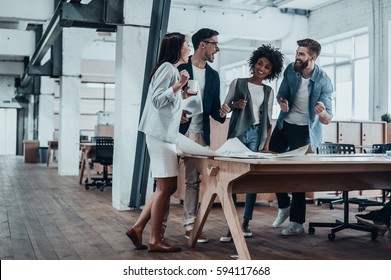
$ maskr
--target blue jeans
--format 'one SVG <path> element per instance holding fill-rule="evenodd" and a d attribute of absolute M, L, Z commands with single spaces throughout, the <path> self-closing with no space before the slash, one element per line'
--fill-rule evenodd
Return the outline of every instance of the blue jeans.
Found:
<path fill-rule="evenodd" d="M 252 151 L 257 152 L 258 152 L 258 149 L 257 144 L 259 139 L 260 131 L 260 127 L 258 124 L 257 126 L 253 126 L 248 129 L 244 134 L 237 138 L 244 144 L 244 145 Z M 253 213 L 256 201 L 257 193 L 252 193 L 254 194 L 246 194 L 245 203 L 244 219 L 247 220 L 252 220 Z M 236 194 L 233 194 L 233 198 L 235 205 L 237 199 Z"/>

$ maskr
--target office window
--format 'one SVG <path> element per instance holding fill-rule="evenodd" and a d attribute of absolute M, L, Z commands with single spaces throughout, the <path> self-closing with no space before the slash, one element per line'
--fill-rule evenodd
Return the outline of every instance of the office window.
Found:
<path fill-rule="evenodd" d="M 354 38 L 355 40 L 355 53 L 354 51 L 355 57 L 356 59 L 363 58 L 367 58 L 369 53 L 369 44 L 368 40 L 369 40 L 368 34 L 363 34 L 365 35 L 358 36 Z"/>
<path fill-rule="evenodd" d="M 369 110 L 368 106 L 369 102 L 369 59 L 365 59 L 357 60 L 355 64 L 354 80 L 355 84 L 354 86 L 355 90 L 354 109 L 354 115 L 356 119 L 369 120 Z"/>
<path fill-rule="evenodd" d="M 335 53 L 339 55 L 335 57 L 335 60 L 338 64 L 338 62 L 345 62 L 350 60 L 352 56 L 352 40 L 353 39 L 350 38 L 346 39 L 338 41 L 335 42 Z"/>
<path fill-rule="evenodd" d="M 351 66 L 352 65 L 348 64 L 343 65 L 337 65 L 335 70 L 336 76 L 335 88 L 337 89 L 335 97 L 336 98 L 335 103 L 335 112 L 336 116 L 340 119 L 350 119 L 353 114 L 353 110 L 352 101 L 353 100 L 352 93 L 352 85 Z"/>
<path fill-rule="evenodd" d="M 80 135 L 86 135 L 90 137 L 95 135 L 95 126 L 97 125 L 98 119 L 97 113 L 103 111 L 114 112 L 115 88 L 115 84 L 110 83 L 91 82 L 87 83 L 82 83 L 80 89 Z M 54 111 L 54 127 L 58 132 L 59 126 L 59 88 L 55 90 Z"/>
<path fill-rule="evenodd" d="M 326 71 L 332 81 L 335 91 L 333 94 L 333 109 L 334 119 L 345 120 L 369 120 L 369 39 L 367 31 L 360 30 L 345 36 L 339 35 L 337 39 L 329 39 L 322 43 L 322 52 L 319 58 L 318 62 L 322 69 Z"/>
<path fill-rule="evenodd" d="M 82 83 L 80 95 L 81 95 L 80 106 L 80 135 L 88 135 L 90 139 L 90 137 L 95 135 L 95 127 L 98 122 L 98 118 L 97 113 L 103 111 L 107 111 L 114 112 L 115 84 L 101 83 L 98 82 L 94 83 L 88 82 L 90 83 Z"/>

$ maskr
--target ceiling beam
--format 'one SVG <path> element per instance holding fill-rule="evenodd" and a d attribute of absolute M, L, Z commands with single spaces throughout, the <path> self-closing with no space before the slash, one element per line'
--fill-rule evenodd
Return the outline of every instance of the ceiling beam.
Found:
<path fill-rule="evenodd" d="M 43 35 L 39 41 L 33 55 L 26 68 L 21 78 L 21 86 L 24 87 L 28 85 L 31 81 L 29 70 L 30 70 L 37 74 L 36 70 L 47 52 L 54 44 L 61 32 L 63 27 L 93 28 L 99 30 L 116 32 L 116 25 L 123 24 L 123 0 L 94 0 L 86 4 L 81 4 L 80 1 L 72 2 L 61 0 L 56 8 L 54 13 Z M 47 73 L 45 71 L 41 73 Z"/>
<path fill-rule="evenodd" d="M 211 11 L 226 12 L 243 13 L 247 13 L 254 14 L 260 11 L 270 5 L 270 0 L 261 0 L 256 3 L 258 4 L 238 4 L 226 2 L 204 1 L 206 0 L 197 1 L 197 3 L 193 3 L 187 0 L 176 0 L 172 2 L 171 7 L 181 8 L 186 9 L 200 10 Z"/>

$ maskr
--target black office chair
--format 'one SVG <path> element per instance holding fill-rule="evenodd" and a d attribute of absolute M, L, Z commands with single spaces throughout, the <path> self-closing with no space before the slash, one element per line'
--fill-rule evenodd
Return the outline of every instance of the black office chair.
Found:
<path fill-rule="evenodd" d="M 350 198 L 348 202 L 359 205 L 358 206 L 358 211 L 361 212 L 367 208 L 365 207 L 374 206 L 384 206 L 386 203 L 387 193 L 388 191 L 391 195 L 391 190 L 382 190 L 382 200 L 380 201 L 376 201 L 363 198 Z M 373 144 L 371 148 L 364 148 L 363 151 L 365 153 L 381 154 L 385 154 L 387 150 L 388 151 L 391 150 L 391 143 L 387 143 L 389 144 Z"/>
<path fill-rule="evenodd" d="M 308 231 L 311 235 L 315 233 L 315 227 L 331 227 L 331 233 L 328 234 L 328 240 L 335 240 L 335 233 L 344 229 L 353 229 L 372 233 L 371 234 L 371 239 L 376 240 L 378 233 L 378 229 L 376 228 L 357 223 L 349 223 L 349 200 L 348 191 L 342 191 L 342 196 L 344 208 L 344 220 L 342 221 L 336 220 L 335 223 L 310 222 Z M 355 146 L 352 144 L 342 144 L 326 143 L 320 145 L 317 149 L 317 154 L 355 154 Z"/>
<path fill-rule="evenodd" d="M 96 177 L 92 178 L 92 183 L 86 183 L 85 186 L 86 190 L 88 190 L 90 186 L 96 186 L 103 192 L 105 187 L 112 186 L 112 180 L 111 175 L 108 171 L 108 167 L 113 164 L 113 157 L 114 139 L 111 137 L 96 137 L 94 140 L 96 144 L 95 158 L 94 162 L 103 165 L 103 172 L 102 177 Z"/>
<path fill-rule="evenodd" d="M 321 145 L 317 148 L 317 153 L 320 154 L 350 154 L 355 153 L 355 147 L 345 145 L 339 146 L 336 144 L 330 143 L 326 143 Z M 332 210 L 334 209 L 336 204 L 342 204 L 344 201 L 342 196 L 342 192 L 336 191 L 332 194 L 332 197 L 321 197 L 316 199 L 318 204 L 316 205 L 321 206 L 325 203 L 329 203 L 329 207 L 331 211 Z"/>

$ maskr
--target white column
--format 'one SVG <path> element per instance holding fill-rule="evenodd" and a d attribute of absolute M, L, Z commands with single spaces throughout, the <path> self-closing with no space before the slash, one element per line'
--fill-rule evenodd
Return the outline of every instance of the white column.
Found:
<path fill-rule="evenodd" d="M 388 105 L 387 108 L 386 112 L 389 113 L 391 112 L 391 60 L 387 58 L 391 57 L 391 20 L 389 20 L 388 23 L 388 32 L 387 36 L 388 40 L 387 44 L 388 44 L 385 49 L 384 58 L 385 66 L 384 68 L 385 70 L 388 74 L 388 78 L 386 82 L 387 82 L 388 86 L 388 91 L 386 92 L 386 96 L 385 100 L 387 100 L 386 104 Z"/>
<path fill-rule="evenodd" d="M 79 171 L 79 160 L 80 154 L 79 150 L 80 118 L 80 92 L 81 56 L 83 48 L 92 41 L 95 35 L 95 30 L 90 29 L 72 28 L 64 28 L 62 32 L 63 34 L 63 71 L 60 82 L 60 87 L 59 134 L 59 145 L 58 156 L 59 158 L 58 171 L 60 175 L 78 175 Z"/>
<path fill-rule="evenodd" d="M 79 172 L 79 138 L 80 116 L 80 78 L 67 76 L 62 76 L 61 79 L 60 100 L 59 133 L 59 142 L 58 159 L 59 157 L 58 171 L 60 175 L 77 175 Z"/>
<path fill-rule="evenodd" d="M 127 210 L 129 206 L 134 164 L 141 98 L 145 66 L 147 46 L 148 42 L 149 28 L 141 26 L 150 26 L 150 16 L 152 8 L 152 0 L 144 1 L 141 5 L 140 1 L 124 1 L 124 6 L 125 24 L 131 24 L 134 26 L 119 26 L 117 31 L 116 54 L 116 81 L 115 104 L 115 125 L 114 136 L 115 140 L 114 151 L 113 174 L 112 201 L 113 207 L 119 210 Z"/>
<path fill-rule="evenodd" d="M 35 99 L 34 95 L 31 95 L 27 96 L 28 101 L 29 99 L 28 108 L 27 127 L 27 136 L 26 134 L 28 140 L 33 140 L 34 138 L 34 105 Z"/>
<path fill-rule="evenodd" d="M 54 80 L 48 77 L 43 76 L 41 79 L 41 93 L 39 97 L 39 105 L 38 134 L 38 139 L 40 143 L 40 147 L 48 147 L 48 141 L 53 139 L 54 125 L 53 120 L 54 112 L 53 114 L 54 100 Z"/>

